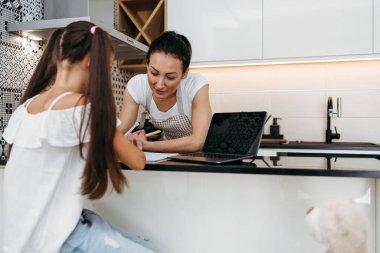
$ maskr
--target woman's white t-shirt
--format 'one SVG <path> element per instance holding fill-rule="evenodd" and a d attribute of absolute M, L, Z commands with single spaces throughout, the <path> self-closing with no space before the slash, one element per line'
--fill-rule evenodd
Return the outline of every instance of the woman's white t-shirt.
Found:
<path fill-rule="evenodd" d="M 188 73 L 186 77 L 182 79 L 180 83 L 182 94 L 182 101 L 184 114 L 191 120 L 192 108 L 192 102 L 195 96 L 200 89 L 208 83 L 206 79 L 202 75 L 195 73 Z M 134 100 L 135 102 L 139 104 L 145 108 L 147 101 L 147 96 L 150 90 L 150 88 L 147 77 L 147 74 L 141 74 L 135 76 L 131 78 L 127 85 L 128 91 Z M 150 105 L 150 108 L 146 108 L 149 112 L 151 117 L 156 120 L 165 120 L 171 117 L 179 114 L 177 103 L 170 109 L 166 112 L 159 111 L 152 97 Z"/>
<path fill-rule="evenodd" d="M 74 229 L 80 217 L 83 206 L 83 201 L 80 192 L 82 177 L 85 161 L 80 157 L 79 148 L 79 131 L 83 110 L 86 109 L 86 121 L 90 109 L 90 105 L 76 107 L 63 110 L 49 110 L 35 114 L 28 113 L 26 103 L 17 108 L 13 114 L 4 132 L 3 137 L 9 144 L 13 144 L 11 155 L 5 167 L 4 176 L 4 238 L 1 252 L 8 253 L 50 253 L 59 252 L 61 246 Z M 82 135 L 85 148 L 90 139 L 88 132 Z"/>

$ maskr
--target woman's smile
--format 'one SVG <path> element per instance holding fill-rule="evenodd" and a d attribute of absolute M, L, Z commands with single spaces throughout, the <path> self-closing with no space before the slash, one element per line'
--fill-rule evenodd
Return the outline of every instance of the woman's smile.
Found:
<path fill-rule="evenodd" d="M 154 93 L 159 96 L 161 97 L 166 95 L 165 94 L 168 92 L 165 90 L 154 89 Z"/>

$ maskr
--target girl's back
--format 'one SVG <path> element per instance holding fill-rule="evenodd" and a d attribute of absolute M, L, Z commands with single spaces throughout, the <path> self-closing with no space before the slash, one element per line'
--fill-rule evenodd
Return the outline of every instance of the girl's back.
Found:
<path fill-rule="evenodd" d="M 54 99 L 46 110 L 39 111 L 43 97 L 38 101 L 34 101 L 38 96 L 28 100 L 22 105 L 18 107 L 10 121 L 3 136 L 8 143 L 13 143 L 12 155 L 7 163 L 5 171 L 5 186 L 4 190 L 6 205 L 5 215 L 7 218 L 4 225 L 5 232 L 4 245 L 6 252 L 42 252 L 58 252 L 62 244 L 76 226 L 83 208 L 82 199 L 80 192 L 83 170 L 85 162 L 80 156 L 79 150 L 79 132 L 84 105 L 62 109 L 56 109 L 66 107 L 69 102 L 68 96 L 73 97 L 70 93 L 63 93 Z M 85 144 L 89 142 L 89 135 L 85 134 L 82 139 Z M 7 245 L 12 245 L 12 248 L 7 248 Z M 63 103 L 59 103 L 62 98 Z"/>

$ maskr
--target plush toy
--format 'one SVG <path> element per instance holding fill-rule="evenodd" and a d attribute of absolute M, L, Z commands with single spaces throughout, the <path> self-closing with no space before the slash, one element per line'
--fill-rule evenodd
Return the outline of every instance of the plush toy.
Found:
<path fill-rule="evenodd" d="M 308 208 L 306 215 L 306 220 L 316 240 L 324 244 L 327 248 L 326 253 L 368 253 L 368 227 L 366 218 L 362 210 L 357 204 L 349 200 L 339 200 L 319 206 Z"/>

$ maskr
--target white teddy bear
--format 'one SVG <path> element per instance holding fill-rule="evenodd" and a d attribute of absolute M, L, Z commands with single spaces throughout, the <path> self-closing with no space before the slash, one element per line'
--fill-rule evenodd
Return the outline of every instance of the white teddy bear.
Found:
<path fill-rule="evenodd" d="M 315 207 L 312 207 L 307 210 L 306 216 L 306 220 L 315 238 L 316 239 L 327 247 L 326 253 L 368 253 L 368 227 L 366 218 L 363 212 L 356 203 L 349 200 L 339 200 Z"/>

